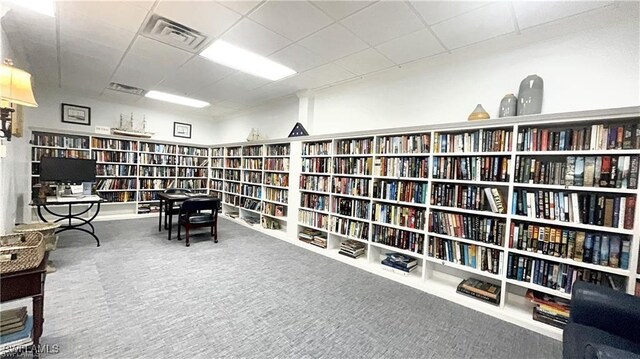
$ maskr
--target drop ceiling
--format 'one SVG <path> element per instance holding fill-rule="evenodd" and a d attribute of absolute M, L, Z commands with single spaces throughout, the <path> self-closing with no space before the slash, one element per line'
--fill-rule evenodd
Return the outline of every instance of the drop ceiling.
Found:
<path fill-rule="evenodd" d="M 150 100 L 108 89 L 111 81 L 148 90 L 157 90 L 208 101 L 213 105 L 196 111 L 204 115 L 222 116 L 306 89 L 316 89 L 344 82 L 422 59 L 453 52 L 496 37 L 534 30 L 538 25 L 565 20 L 593 10 L 616 6 L 613 2 L 553 2 L 403 1 L 159 1 L 62 1 L 57 3 L 56 19 L 13 7 L 2 19 L 2 26 L 14 51 L 23 53 L 36 82 L 78 91 L 95 98 L 130 104 L 148 105 Z M 154 13 L 206 35 L 206 44 L 221 39 L 267 57 L 297 71 L 296 75 L 274 82 L 251 76 L 209 61 L 195 53 L 154 40 L 141 34 L 145 23 Z"/>

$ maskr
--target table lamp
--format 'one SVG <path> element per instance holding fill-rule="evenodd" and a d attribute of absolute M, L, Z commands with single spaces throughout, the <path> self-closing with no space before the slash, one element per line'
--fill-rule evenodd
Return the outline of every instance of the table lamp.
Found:
<path fill-rule="evenodd" d="M 10 142 L 12 133 L 12 114 L 15 110 L 10 106 L 14 104 L 32 107 L 37 107 L 38 105 L 34 97 L 31 84 L 31 74 L 18 68 L 13 67 L 13 62 L 9 59 L 5 59 L 3 64 L 0 69 L 0 111 L 1 129 L 0 138 L 5 138 Z"/>

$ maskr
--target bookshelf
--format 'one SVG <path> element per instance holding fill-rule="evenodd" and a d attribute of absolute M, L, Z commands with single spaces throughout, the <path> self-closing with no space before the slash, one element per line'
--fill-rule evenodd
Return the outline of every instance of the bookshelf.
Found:
<path fill-rule="evenodd" d="M 210 157 L 209 166 L 210 170 L 209 175 L 209 193 L 216 194 L 219 198 L 223 198 L 224 178 L 224 147 L 211 147 L 210 150 Z"/>
<path fill-rule="evenodd" d="M 289 186 L 290 158 L 291 152 L 290 143 L 274 143 L 265 145 L 263 181 L 264 197 L 261 222 L 264 228 L 279 230 L 283 232 L 287 232 L 287 220 L 289 205 L 288 194 L 289 196 Z"/>
<path fill-rule="evenodd" d="M 331 175 L 332 169 L 331 165 L 332 145 L 333 140 L 322 140 L 324 141 L 302 142 L 300 178 L 298 188 L 300 192 L 300 199 L 298 215 L 298 228 L 297 232 L 317 232 L 318 236 L 325 239 L 325 245 L 328 232 L 329 224 L 330 193 L 332 188 Z"/>
<path fill-rule="evenodd" d="M 241 173 L 242 157 L 242 146 L 224 147 L 224 163 L 223 172 L 224 176 L 223 189 L 223 211 L 227 213 L 232 213 L 239 214 L 241 187 L 241 181 L 242 177 Z"/>
<path fill-rule="evenodd" d="M 138 182 L 136 178 L 138 170 L 138 141 L 124 140 L 103 137 L 91 136 L 91 150 L 92 156 L 96 161 L 96 173 L 97 179 L 96 186 L 96 192 L 108 201 L 115 203 L 121 203 L 134 202 L 136 199 L 136 191 L 138 187 Z"/>
<path fill-rule="evenodd" d="M 193 192 L 206 193 L 208 190 L 208 182 L 209 154 L 209 149 L 204 147 L 177 145 L 177 172 L 176 187 L 189 189 Z"/>

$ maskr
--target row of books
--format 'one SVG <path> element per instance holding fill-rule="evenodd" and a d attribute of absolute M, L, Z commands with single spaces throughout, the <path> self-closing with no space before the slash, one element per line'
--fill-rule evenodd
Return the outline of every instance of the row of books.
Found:
<path fill-rule="evenodd" d="M 202 190 L 207 189 L 207 180 L 205 179 L 182 179 L 178 178 L 176 185 L 180 188 L 184 188 L 194 190 Z"/>
<path fill-rule="evenodd" d="M 314 229 L 308 228 L 303 228 L 298 234 L 299 240 L 318 246 L 322 248 L 327 248 L 327 242 L 326 235 L 320 231 Z"/>
<path fill-rule="evenodd" d="M 262 187 L 258 186 L 246 185 L 242 185 L 242 195 L 257 198 L 261 198 L 262 192 Z"/>
<path fill-rule="evenodd" d="M 334 160 L 333 174 L 342 174 L 357 175 L 370 176 L 372 172 L 372 158 L 353 158 L 351 157 L 347 158 L 342 157 L 336 158 Z"/>
<path fill-rule="evenodd" d="M 266 188 L 265 191 L 265 195 L 264 199 L 267 200 L 280 202 L 284 203 L 288 203 L 288 190 L 270 188 Z"/>
<path fill-rule="evenodd" d="M 224 148 L 220 147 L 216 147 L 218 148 L 212 148 L 210 149 L 210 153 L 212 157 L 223 157 L 224 155 Z"/>
<path fill-rule="evenodd" d="M 405 275 L 415 270 L 418 266 L 417 260 L 411 257 L 402 254 L 396 253 L 390 252 L 392 253 L 381 254 L 380 256 L 382 268 L 387 270 Z"/>
<path fill-rule="evenodd" d="M 235 183 L 225 182 L 224 185 L 224 191 L 228 192 L 235 193 L 239 194 L 241 191 L 241 187 L 240 183 Z"/>
<path fill-rule="evenodd" d="M 351 195 L 356 196 L 362 196 L 367 197 L 369 194 L 369 185 L 370 181 L 369 179 L 346 177 L 334 177 L 333 180 L 332 192 L 335 194 Z"/>
<path fill-rule="evenodd" d="M 140 166 L 140 177 L 176 177 L 176 169 L 172 167 L 145 166 Z M 119 166 L 122 167 L 128 167 L 134 171 L 135 171 L 135 166 Z"/>
<path fill-rule="evenodd" d="M 426 210 L 424 209 L 413 207 L 376 203 L 373 210 L 373 220 L 377 222 L 384 223 L 415 229 L 423 230 L 425 226 L 426 216 L 425 217 Z"/>
<path fill-rule="evenodd" d="M 225 194 L 224 199 L 224 203 L 226 203 L 233 206 L 239 206 L 240 204 L 240 197 L 235 195 L 233 195 Z"/>
<path fill-rule="evenodd" d="M 223 168 L 224 166 L 224 160 L 221 158 L 211 158 L 211 167 L 214 168 Z"/>
<path fill-rule="evenodd" d="M 261 170 L 263 169 L 262 160 L 263 159 L 244 159 L 243 169 L 257 170 Z"/>
<path fill-rule="evenodd" d="M 573 284 L 576 281 L 580 280 L 598 284 L 607 285 L 616 290 L 624 290 L 625 285 L 625 281 L 623 277 L 584 268 L 579 268 L 566 264 L 557 263 L 550 261 L 509 253 L 507 265 L 507 278 L 530 283 L 557 290 L 563 293 L 571 293 Z"/>
<path fill-rule="evenodd" d="M 134 201 L 136 197 L 135 192 L 131 191 L 132 192 L 112 192 L 100 193 L 100 196 L 108 202 L 129 202 Z"/>
<path fill-rule="evenodd" d="M 288 182 L 289 176 L 288 174 L 274 173 L 267 173 L 264 177 L 264 184 L 269 185 L 285 187 L 288 187 Z"/>
<path fill-rule="evenodd" d="M 262 146 L 244 146 L 242 150 L 243 156 L 262 156 Z"/>
<path fill-rule="evenodd" d="M 226 148 L 226 156 L 231 157 L 240 157 L 241 155 L 241 147 L 237 146 L 239 147 L 236 147 Z"/>
<path fill-rule="evenodd" d="M 639 156 L 568 156 L 560 161 L 553 161 L 528 157 L 518 157 L 516 164 L 516 181 L 520 183 L 548 184 L 557 185 L 593 187 L 623 188 L 638 189 L 638 178 Z"/>
<path fill-rule="evenodd" d="M 330 168 L 330 162 L 329 158 L 318 157 L 320 158 L 302 158 L 302 172 L 325 173 L 329 174 Z"/>
<path fill-rule="evenodd" d="M 214 179 L 223 179 L 224 177 L 224 170 L 220 169 L 211 169 L 210 172 L 210 177 Z"/>
<path fill-rule="evenodd" d="M 629 149 L 636 149 L 640 148 L 640 127 L 635 123 L 629 122 L 625 124 L 611 125 L 596 124 L 586 127 L 579 128 L 559 129 L 555 130 L 535 127 L 523 129 L 518 133 L 517 148 L 520 151 L 537 151 L 600 150 Z"/>
<path fill-rule="evenodd" d="M 276 144 L 272 145 L 268 145 L 267 148 L 267 156 L 286 156 L 290 155 L 290 145 L 288 144 Z"/>
<path fill-rule="evenodd" d="M 570 314 L 570 301 L 566 299 L 561 298 L 536 291 L 528 290 L 525 296 L 530 302 L 534 304 L 533 313 L 533 319 L 540 322 L 554 326 L 563 330 L 568 321 Z"/>
<path fill-rule="evenodd" d="M 281 228 L 280 223 L 277 219 L 270 218 L 265 216 L 264 215 L 261 219 L 261 223 L 263 228 L 274 230 L 277 230 Z"/>
<path fill-rule="evenodd" d="M 238 183 L 241 179 L 241 172 L 238 170 L 224 170 L 224 179 L 234 181 L 238 181 Z"/>
<path fill-rule="evenodd" d="M 177 160 L 175 156 L 167 155 L 151 154 L 141 153 L 139 158 L 141 164 L 169 165 L 173 166 L 177 165 Z M 134 161 L 128 161 L 131 162 L 136 162 Z"/>
<path fill-rule="evenodd" d="M 138 151 L 138 141 L 132 141 L 112 139 L 99 138 L 93 137 L 91 141 L 91 147 L 99 149 L 112 149 L 121 150 Z"/>
<path fill-rule="evenodd" d="M 367 220 L 370 218 L 370 202 L 366 200 L 361 200 L 346 198 L 336 197 L 331 203 L 331 212 L 339 214 L 359 218 Z"/>
<path fill-rule="evenodd" d="M 140 145 L 140 150 L 145 152 L 164 153 L 171 154 L 175 154 L 176 152 L 176 147 L 175 145 L 165 144 L 153 143 L 141 142 Z"/>
<path fill-rule="evenodd" d="M 302 145 L 302 156 L 311 156 L 316 155 L 323 156 L 331 154 L 331 140 L 326 142 L 304 143 Z"/>
<path fill-rule="evenodd" d="M 472 278 L 462 280 L 457 287 L 457 293 L 458 293 L 489 303 L 498 305 L 500 302 L 501 287 L 498 285 Z"/>
<path fill-rule="evenodd" d="M 135 166 L 124 165 L 102 164 L 96 164 L 96 176 L 135 176 L 137 175 Z M 146 176 L 146 170 L 149 169 L 148 167 L 144 168 L 141 167 L 141 176 Z M 152 168 L 157 168 L 156 166 Z"/>
<path fill-rule="evenodd" d="M 304 189 L 313 191 L 324 192 L 329 192 L 330 188 L 331 181 L 328 176 L 322 176 L 304 175 L 300 175 L 299 188 L 304 190 Z"/>
<path fill-rule="evenodd" d="M 178 165 L 181 166 L 188 166 L 205 168 L 208 166 L 209 162 L 210 161 L 206 158 L 196 157 L 178 157 Z"/>
<path fill-rule="evenodd" d="M 336 154 L 343 155 L 368 154 L 371 154 L 373 149 L 373 138 L 364 138 L 362 139 L 348 139 L 340 140 L 336 141 Z"/>
<path fill-rule="evenodd" d="M 139 188 L 142 189 L 161 189 L 172 188 L 174 183 L 174 180 L 164 179 L 142 179 L 140 180 L 139 181 Z"/>
<path fill-rule="evenodd" d="M 97 181 L 96 188 L 98 190 L 109 190 L 136 189 L 137 182 L 135 179 L 126 179 L 111 178 L 107 179 L 101 179 Z"/>
<path fill-rule="evenodd" d="M 416 153 L 422 154 L 429 152 L 430 142 L 430 135 L 427 133 L 423 134 L 416 134 L 408 135 L 390 136 L 378 137 L 376 140 L 377 153 L 382 154 L 393 154 Z"/>
<path fill-rule="evenodd" d="M 31 138 L 30 144 L 38 146 L 43 146 L 56 147 L 76 149 L 89 149 L 89 138 L 77 136 L 63 135 L 47 133 L 33 132 Z"/>
<path fill-rule="evenodd" d="M 300 209 L 298 212 L 298 220 L 300 224 L 306 225 L 318 228 L 324 229 L 328 228 L 329 221 L 329 217 L 328 215 L 306 210 Z"/>
<path fill-rule="evenodd" d="M 435 183 L 432 185 L 431 198 L 431 205 L 454 207 L 457 208 L 482 211 L 489 211 L 502 214 L 506 213 L 506 207 L 503 202 L 504 194 L 507 188 L 485 187 L 448 184 L 439 184 Z"/>
<path fill-rule="evenodd" d="M 158 201 L 159 199 L 158 195 L 159 191 L 139 191 L 138 194 L 138 201 Z"/>
<path fill-rule="evenodd" d="M 261 184 L 262 182 L 262 174 L 261 172 L 247 171 L 243 173 L 243 181 L 257 184 Z"/>
<path fill-rule="evenodd" d="M 265 159 L 264 164 L 264 170 L 267 171 L 289 171 L 289 159 L 285 158 L 278 158 L 274 159 Z"/>
<path fill-rule="evenodd" d="M 368 223 L 355 220 L 347 218 L 332 216 L 330 218 L 329 229 L 331 232 L 351 237 L 356 238 L 367 240 L 369 236 L 369 225 Z"/>
<path fill-rule="evenodd" d="M 238 158 L 230 158 L 232 159 L 227 158 L 226 160 L 225 158 L 225 166 L 226 168 L 239 169 L 241 168 L 242 160 Z"/>
<path fill-rule="evenodd" d="M 213 190 L 223 191 L 223 186 L 224 185 L 222 181 L 218 181 L 212 180 L 211 182 L 210 180 L 209 188 Z"/>
<path fill-rule="evenodd" d="M 523 223 L 512 223 L 512 228 L 509 247 L 557 257 L 572 259 L 576 261 L 584 262 L 624 269 L 628 269 L 631 242 L 624 237 L 617 235 L 612 235 L 601 232 L 587 232 L 579 230 L 566 229 L 549 226 L 541 226 Z"/>
<path fill-rule="evenodd" d="M 461 133 L 434 133 L 434 153 L 451 153 L 474 152 L 502 152 L 511 150 L 512 138 L 512 130 L 500 129 L 495 130 L 479 129 L 481 130 Z"/>
<path fill-rule="evenodd" d="M 389 180 L 383 179 L 385 180 L 374 180 L 373 187 L 373 197 L 380 199 L 398 201 L 409 202 L 419 204 L 426 204 L 427 189 L 427 183 L 425 182 L 403 181 Z"/>
<path fill-rule="evenodd" d="M 262 203 L 261 201 L 247 198 L 242 198 L 241 201 L 241 207 L 247 209 L 255 211 L 261 211 Z"/>
<path fill-rule="evenodd" d="M 399 177 L 428 178 L 428 158 L 424 157 L 382 157 L 375 160 L 373 171 L 373 175 L 378 176 Z"/>
<path fill-rule="evenodd" d="M 273 216 L 282 217 L 286 216 L 286 206 L 265 202 L 264 204 L 264 208 L 263 213 L 266 214 Z"/>
<path fill-rule="evenodd" d="M 435 237 L 429 237 L 428 246 L 428 255 L 434 258 L 444 260 L 494 274 L 499 274 L 503 261 L 504 252 L 499 250 L 484 247 Z"/>
<path fill-rule="evenodd" d="M 193 156 L 200 156 L 207 157 L 208 155 L 208 151 L 206 148 L 190 147 L 183 146 L 179 146 L 178 153 L 179 154 Z"/>
<path fill-rule="evenodd" d="M 32 161 L 40 161 L 42 157 L 70 158 L 89 159 L 90 157 L 90 152 L 81 150 L 64 150 L 60 149 L 38 148 L 32 148 Z"/>
<path fill-rule="evenodd" d="M 301 207 L 322 211 L 328 211 L 328 207 L 329 197 L 326 195 L 321 195 L 313 193 L 301 193 L 301 201 L 300 203 Z"/>
<path fill-rule="evenodd" d="M 207 173 L 206 169 L 198 168 L 178 168 L 178 176 L 183 177 L 206 177 Z"/>
<path fill-rule="evenodd" d="M 503 156 L 478 156 L 474 157 L 433 157 L 433 179 L 451 179 L 477 181 L 509 182 L 509 169 L 511 165 L 511 158 Z"/>
<path fill-rule="evenodd" d="M 526 216 L 532 218 L 539 218 L 574 223 L 578 223 L 616 228 L 633 229 L 633 223 L 635 218 L 636 196 L 605 195 L 594 193 L 584 193 L 557 191 L 539 191 L 515 190 L 513 194 L 512 214 Z"/>
<path fill-rule="evenodd" d="M 383 244 L 421 254 L 423 254 L 424 239 L 424 235 L 417 233 L 374 224 L 371 239 L 374 242 Z"/>
<path fill-rule="evenodd" d="M 506 234 L 506 223 L 503 219 L 489 218 L 477 215 L 450 213 L 438 211 L 431 211 L 429 214 L 429 232 L 477 241 L 502 246 L 504 242 L 504 238 Z"/>

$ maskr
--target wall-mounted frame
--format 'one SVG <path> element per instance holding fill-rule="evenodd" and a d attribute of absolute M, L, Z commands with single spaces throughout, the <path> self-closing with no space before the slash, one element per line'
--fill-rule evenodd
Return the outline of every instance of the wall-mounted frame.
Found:
<path fill-rule="evenodd" d="M 77 105 L 62 103 L 61 106 L 61 119 L 63 123 L 67 123 L 91 126 L 91 111 L 90 107 L 81 106 Z"/>
<path fill-rule="evenodd" d="M 176 137 L 187 138 L 191 138 L 192 125 L 190 124 L 178 122 L 174 122 L 173 136 Z"/>

